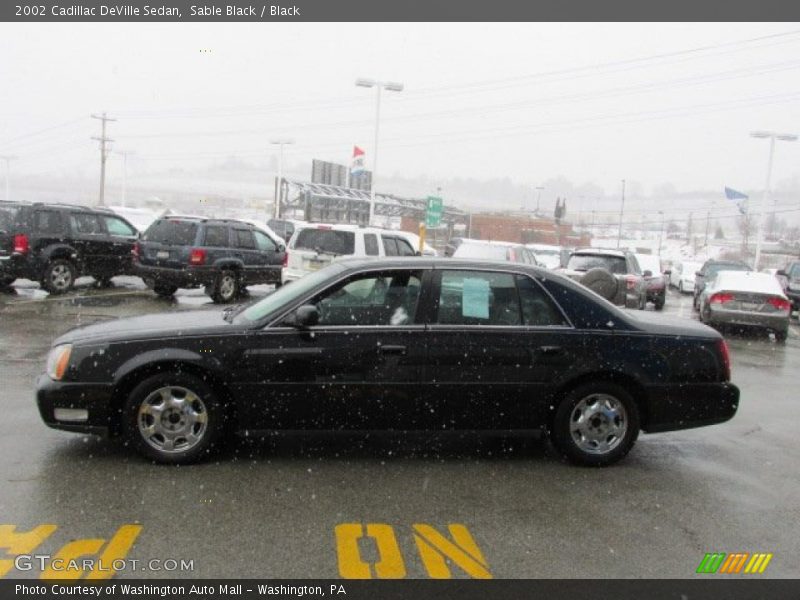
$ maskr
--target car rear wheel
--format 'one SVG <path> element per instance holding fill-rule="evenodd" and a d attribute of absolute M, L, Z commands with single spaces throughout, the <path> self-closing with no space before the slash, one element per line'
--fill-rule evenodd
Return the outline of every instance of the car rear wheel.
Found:
<path fill-rule="evenodd" d="M 44 271 L 42 279 L 42 284 L 45 289 L 52 294 L 62 294 L 67 292 L 73 287 L 76 276 L 76 270 L 73 264 L 69 260 L 59 259 L 49 261 Z"/>
<path fill-rule="evenodd" d="M 153 288 L 154 291 L 158 296 L 166 298 L 173 296 L 177 290 L 177 286 L 168 285 L 164 284 L 155 284 Z"/>
<path fill-rule="evenodd" d="M 166 464 L 187 464 L 208 456 L 217 446 L 223 431 L 223 407 L 213 390 L 201 380 L 191 375 L 179 373 L 164 373 L 150 377 L 139 384 L 130 394 L 126 403 L 124 433 L 127 441 L 140 453 L 153 461 Z"/>
<path fill-rule="evenodd" d="M 784 330 L 778 330 L 774 331 L 775 338 L 777 342 L 786 342 L 788 335 L 788 329 Z"/>
<path fill-rule="evenodd" d="M 659 296 L 655 298 L 654 304 L 655 310 L 659 311 L 663 309 L 665 305 L 665 297 L 663 296 Z"/>
<path fill-rule="evenodd" d="M 236 299 L 240 291 L 240 284 L 236 273 L 231 270 L 223 270 L 216 279 L 211 295 L 214 302 L 219 303 L 229 303 Z"/>
<path fill-rule="evenodd" d="M 626 455 L 634 445 L 639 433 L 639 413 L 635 402 L 629 392 L 619 385 L 609 382 L 598 382 L 579 386 L 567 394 L 558 406 L 550 433 L 552 442 L 562 455 L 576 464 L 587 466 L 605 466 L 615 463 Z"/>

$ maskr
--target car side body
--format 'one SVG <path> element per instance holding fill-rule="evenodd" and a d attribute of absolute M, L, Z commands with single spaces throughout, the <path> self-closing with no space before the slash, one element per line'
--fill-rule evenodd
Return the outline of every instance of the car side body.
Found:
<path fill-rule="evenodd" d="M 50 427 L 79 432 L 131 436 L 151 458 L 170 463 L 198 458 L 153 450 L 159 439 L 146 444 L 136 435 L 137 409 L 142 436 L 154 428 L 145 397 L 172 376 L 192 379 L 224 407 L 226 421 L 243 436 L 271 430 L 553 430 L 568 447 L 570 418 L 560 413 L 572 395 L 588 389 L 582 410 L 595 416 L 586 424 L 576 417 L 574 428 L 617 417 L 611 400 L 600 410 L 601 398 L 615 398 L 627 407 L 628 438 L 610 453 L 594 452 L 589 432 L 580 462 L 604 465 L 625 455 L 639 430 L 654 432 L 709 425 L 731 419 L 738 406 L 739 390 L 731 384 L 727 348 L 719 333 L 699 323 L 647 313 L 626 313 L 564 276 L 520 263 L 421 258 L 341 261 L 281 289 L 239 312 L 190 311 L 122 319 L 73 330 L 55 341 L 46 372 L 38 381 L 37 400 L 42 419 Z M 177 389 L 193 387 L 182 382 Z"/>

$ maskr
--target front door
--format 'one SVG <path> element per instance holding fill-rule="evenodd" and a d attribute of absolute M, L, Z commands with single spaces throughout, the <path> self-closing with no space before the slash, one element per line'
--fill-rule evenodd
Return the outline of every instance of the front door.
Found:
<path fill-rule="evenodd" d="M 110 243 L 109 251 L 111 255 L 109 263 L 110 269 L 109 275 L 126 274 L 132 272 L 132 254 L 133 246 L 137 239 L 138 235 L 135 229 L 128 223 L 124 220 L 116 216 L 107 215 L 103 215 L 102 219 L 104 223 Z"/>
<path fill-rule="evenodd" d="M 420 400 L 425 396 L 421 376 L 427 356 L 426 329 L 416 321 L 423 274 L 421 270 L 396 269 L 361 273 L 336 284 L 305 302 L 317 307 L 320 317 L 318 325 L 300 330 L 291 324 L 292 316 L 247 338 L 247 345 L 233 378 L 244 397 L 252 398 L 250 409 L 245 417 L 253 429 L 413 429 L 419 420 Z"/>

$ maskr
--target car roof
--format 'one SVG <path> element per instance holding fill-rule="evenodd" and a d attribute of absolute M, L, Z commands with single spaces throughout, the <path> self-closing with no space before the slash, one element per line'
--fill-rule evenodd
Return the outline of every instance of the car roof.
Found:
<path fill-rule="evenodd" d="M 621 257 L 625 257 L 628 253 L 627 251 L 618 249 L 596 248 L 580 248 L 573 251 L 572 254 L 587 255 L 605 255 Z"/>
<path fill-rule="evenodd" d="M 723 289 L 731 291 L 749 291 L 773 294 L 783 296 L 783 290 L 780 283 L 774 275 L 766 273 L 762 273 L 751 271 L 727 271 L 723 270 L 717 274 L 714 289 L 717 290 Z"/>
<path fill-rule="evenodd" d="M 524 270 L 538 274 L 552 273 L 548 269 L 518 262 L 476 259 L 465 259 L 441 257 L 417 256 L 413 257 L 365 258 L 361 257 L 347 258 L 336 262 L 353 270 L 359 270 L 363 268 L 411 268 L 458 269 L 472 268 L 512 271 Z"/>

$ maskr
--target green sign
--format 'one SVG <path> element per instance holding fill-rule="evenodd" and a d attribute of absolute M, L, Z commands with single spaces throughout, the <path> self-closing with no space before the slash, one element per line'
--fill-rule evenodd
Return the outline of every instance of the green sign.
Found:
<path fill-rule="evenodd" d="M 425 219 L 427 229 L 428 228 L 434 228 L 439 226 L 440 224 L 443 211 L 443 201 L 441 197 L 428 196 L 427 199 L 427 207 Z"/>

